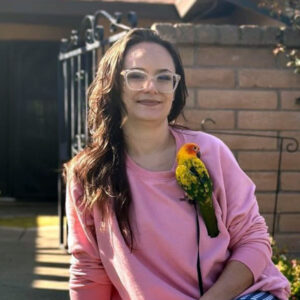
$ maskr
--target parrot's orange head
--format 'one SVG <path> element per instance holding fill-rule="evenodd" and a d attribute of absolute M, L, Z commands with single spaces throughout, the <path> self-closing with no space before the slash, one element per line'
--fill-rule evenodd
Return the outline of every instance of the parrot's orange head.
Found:
<path fill-rule="evenodd" d="M 177 161 L 183 159 L 187 159 L 196 157 L 200 158 L 200 148 L 197 144 L 193 143 L 186 143 L 188 144 L 184 144 L 179 150 L 177 154 Z"/>

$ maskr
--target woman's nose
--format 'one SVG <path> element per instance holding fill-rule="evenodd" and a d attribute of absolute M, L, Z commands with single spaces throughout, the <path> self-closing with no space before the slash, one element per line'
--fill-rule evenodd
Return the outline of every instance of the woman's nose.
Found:
<path fill-rule="evenodd" d="M 158 93 L 158 91 L 155 84 L 154 78 L 149 78 L 145 83 L 144 87 L 144 91 L 156 93 Z"/>

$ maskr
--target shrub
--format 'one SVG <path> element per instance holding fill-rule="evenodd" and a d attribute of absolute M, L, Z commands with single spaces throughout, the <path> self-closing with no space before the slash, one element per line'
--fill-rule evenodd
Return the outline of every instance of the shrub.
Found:
<path fill-rule="evenodd" d="M 286 256 L 286 251 L 278 248 L 275 243 L 274 239 L 271 239 L 271 243 L 273 252 L 272 260 L 280 271 L 282 272 L 282 274 L 286 276 L 286 277 L 289 281 L 291 285 L 291 295 L 290 300 L 296 300 L 300 299 L 300 259 L 291 259 Z"/>

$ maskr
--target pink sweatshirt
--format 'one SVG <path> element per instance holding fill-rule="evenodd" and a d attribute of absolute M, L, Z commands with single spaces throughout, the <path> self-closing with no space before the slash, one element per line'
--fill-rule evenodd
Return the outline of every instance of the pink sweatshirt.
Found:
<path fill-rule="evenodd" d="M 66 205 L 69 228 L 69 251 L 72 255 L 70 273 L 70 295 L 72 300 L 191 300 L 200 298 L 197 273 L 197 246 L 195 212 L 193 206 L 179 199 L 184 196 L 183 190 L 178 186 L 174 174 L 176 162 L 171 170 L 155 172 L 144 169 L 127 157 L 127 171 L 133 198 L 130 217 L 133 225 L 136 249 L 131 253 L 127 247 L 120 232 L 115 216 L 111 214 L 107 226 L 102 222 L 100 212 L 95 208 L 90 212 L 83 212 L 80 208 L 82 189 L 80 184 L 73 181 L 68 183 Z M 255 283 L 242 294 L 258 290 L 269 291 L 282 300 L 288 299 L 290 284 L 271 261 L 271 250 L 264 218 L 260 216 L 255 195 L 255 186 L 240 168 L 230 150 L 218 139 L 202 132 L 186 131 L 169 128 L 176 139 L 177 151 L 183 143 L 194 142 L 200 146 L 201 157 L 208 169 L 214 184 L 213 199 L 220 234 L 215 238 L 209 238 L 205 225 L 200 215 L 200 258 L 204 292 L 213 285 L 229 260 L 236 260 L 242 262 L 252 271 Z"/>

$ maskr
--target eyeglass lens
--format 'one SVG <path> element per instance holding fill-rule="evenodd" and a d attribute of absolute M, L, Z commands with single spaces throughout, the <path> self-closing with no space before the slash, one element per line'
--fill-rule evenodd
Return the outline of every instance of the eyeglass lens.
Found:
<path fill-rule="evenodd" d="M 159 92 L 171 92 L 173 91 L 176 84 L 176 79 L 174 75 L 173 74 L 165 73 L 160 73 L 162 74 L 158 74 L 153 78 L 155 86 Z M 148 75 L 145 73 L 137 71 L 127 72 L 127 82 L 129 87 L 133 90 L 141 90 L 145 88 L 148 82 Z"/>

